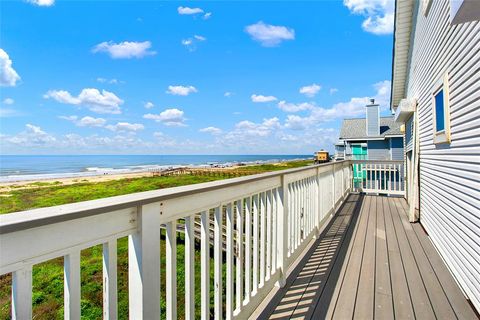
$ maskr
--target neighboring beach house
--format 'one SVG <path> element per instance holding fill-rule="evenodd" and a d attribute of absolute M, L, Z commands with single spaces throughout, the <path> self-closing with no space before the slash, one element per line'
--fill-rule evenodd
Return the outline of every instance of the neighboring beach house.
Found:
<path fill-rule="evenodd" d="M 340 160 L 348 159 L 359 160 L 403 160 L 404 157 L 403 152 L 403 134 L 401 131 L 401 125 L 394 121 L 394 116 L 386 117 L 380 117 L 379 105 L 374 103 L 373 98 L 370 104 L 366 106 L 366 118 L 344 119 L 340 133 L 339 140 L 335 145 L 335 159 Z"/>
<path fill-rule="evenodd" d="M 410 205 L 409 220 L 419 221 L 468 298 L 476 308 L 480 311 L 480 21 L 480 0 L 424 0 L 420 1 L 396 1 L 391 109 L 395 112 L 395 121 L 405 126 L 406 156 L 407 199 Z"/>

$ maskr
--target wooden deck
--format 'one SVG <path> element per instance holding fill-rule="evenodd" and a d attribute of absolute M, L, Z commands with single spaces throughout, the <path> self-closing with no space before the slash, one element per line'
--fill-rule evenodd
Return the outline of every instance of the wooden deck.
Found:
<path fill-rule="evenodd" d="M 287 319 L 291 318 L 314 319 L 374 319 L 478 319 L 425 233 L 420 224 L 410 224 L 407 219 L 407 204 L 403 199 L 390 197 L 351 195 L 288 278 L 286 286 L 274 293 L 269 302 L 257 317 L 261 319 Z"/>

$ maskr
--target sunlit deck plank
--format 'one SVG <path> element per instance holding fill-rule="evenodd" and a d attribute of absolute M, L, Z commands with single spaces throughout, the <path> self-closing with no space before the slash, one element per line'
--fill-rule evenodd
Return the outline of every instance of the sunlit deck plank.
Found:
<path fill-rule="evenodd" d="M 475 315 L 419 224 L 409 224 L 406 213 L 407 205 L 403 199 L 386 197 L 351 195 L 347 201 L 317 240 L 307 252 L 296 270 L 290 274 L 286 287 L 278 291 L 262 314 L 262 318 L 281 319 L 314 319 L 375 318 L 379 319 L 392 318 L 459 318 L 474 319 Z"/>

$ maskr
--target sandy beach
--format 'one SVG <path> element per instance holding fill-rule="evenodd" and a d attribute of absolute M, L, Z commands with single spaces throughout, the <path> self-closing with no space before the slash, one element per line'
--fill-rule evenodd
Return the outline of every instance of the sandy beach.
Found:
<path fill-rule="evenodd" d="M 138 178 L 153 176 L 163 171 L 161 170 L 147 170 L 149 171 L 120 173 L 113 173 L 94 175 L 90 175 L 71 177 L 60 177 L 17 181 L 9 182 L 0 182 L 0 192 L 8 192 L 12 190 L 45 187 L 56 185 L 69 185 L 79 183 L 92 183 L 110 181 L 114 180 Z M 185 169 L 193 169 L 197 171 L 202 170 L 209 171 L 216 170 L 220 171 L 233 170 L 241 166 L 236 165 L 220 168 L 192 167 L 182 167 Z M 241 167 L 248 167 L 256 164 L 252 164 Z M 283 162 L 280 162 L 279 165 Z"/>

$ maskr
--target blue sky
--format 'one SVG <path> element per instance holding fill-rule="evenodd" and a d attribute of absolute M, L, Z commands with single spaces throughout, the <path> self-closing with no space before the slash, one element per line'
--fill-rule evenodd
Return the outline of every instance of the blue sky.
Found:
<path fill-rule="evenodd" d="M 1 1 L 0 59 L 0 133 L 2 154 L 309 154 L 320 148 L 331 150 L 343 118 L 364 116 L 364 106 L 369 98 L 376 98 L 387 115 L 390 91 L 393 17 L 393 0 L 297 1 L 232 2 L 212 1 L 155 2 L 30 0 L 26 1 Z"/>

